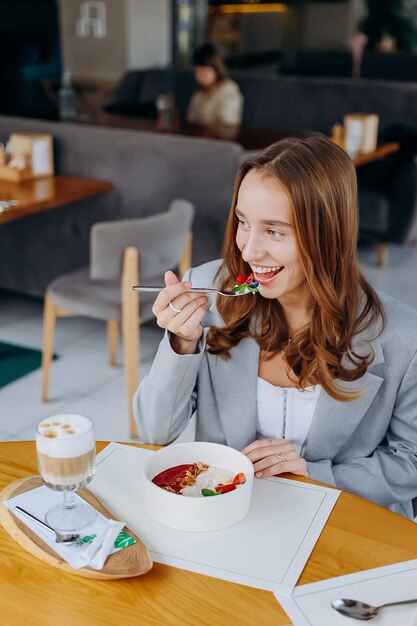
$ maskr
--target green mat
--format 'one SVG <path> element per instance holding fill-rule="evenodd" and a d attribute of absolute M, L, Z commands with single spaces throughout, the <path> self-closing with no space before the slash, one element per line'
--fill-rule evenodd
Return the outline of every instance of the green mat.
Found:
<path fill-rule="evenodd" d="M 0 341 L 0 388 L 22 377 L 41 366 L 41 352 L 42 351 Z M 57 358 L 55 354 L 53 359 Z"/>

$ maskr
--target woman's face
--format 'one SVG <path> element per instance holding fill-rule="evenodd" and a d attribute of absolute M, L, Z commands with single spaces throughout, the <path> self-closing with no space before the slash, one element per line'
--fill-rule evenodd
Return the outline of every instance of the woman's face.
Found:
<path fill-rule="evenodd" d="M 255 278 L 259 283 L 259 291 L 263 297 L 271 299 L 276 298 L 282 303 L 302 305 L 311 300 L 311 294 L 306 284 L 304 272 L 292 222 L 292 211 L 290 201 L 283 187 L 275 177 L 250 170 L 241 183 L 235 212 L 239 221 L 236 236 L 236 242 L 243 258 L 250 266 Z"/>
<path fill-rule="evenodd" d="M 215 70 L 211 67 L 196 65 L 194 68 L 195 79 L 199 86 L 204 89 L 208 89 L 216 83 L 217 77 Z"/>

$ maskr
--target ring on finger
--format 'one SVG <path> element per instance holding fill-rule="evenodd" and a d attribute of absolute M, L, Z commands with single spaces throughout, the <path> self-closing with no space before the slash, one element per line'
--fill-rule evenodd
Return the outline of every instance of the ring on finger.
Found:
<path fill-rule="evenodd" d="M 285 456 L 279 453 L 276 453 L 275 455 L 278 461 L 278 463 L 284 462 L 286 461 Z"/>
<path fill-rule="evenodd" d="M 179 313 L 183 310 L 181 309 L 180 309 L 174 306 L 171 301 L 168 304 L 169 308 L 176 313 Z"/>

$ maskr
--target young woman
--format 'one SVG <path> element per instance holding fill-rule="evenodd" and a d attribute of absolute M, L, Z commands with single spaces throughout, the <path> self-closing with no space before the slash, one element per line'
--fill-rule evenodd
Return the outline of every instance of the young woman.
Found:
<path fill-rule="evenodd" d="M 282 140 L 245 162 L 238 173 L 225 239 L 223 261 L 215 261 L 189 271 L 182 282 L 171 272 L 166 273 L 166 287 L 157 296 L 153 310 L 159 325 L 167 330 L 148 377 L 144 380 L 134 399 L 141 438 L 148 443 L 165 444 L 174 440 L 186 426 L 193 412 L 197 411 L 196 438 L 240 448 L 253 461 L 256 476 L 265 477 L 291 471 L 353 492 L 412 518 L 412 499 L 417 496 L 417 311 L 387 296 L 377 295 L 361 273 L 356 256 L 358 221 L 356 178 L 353 163 L 344 151 L 320 134 Z M 252 274 L 259 283 L 259 294 L 218 298 L 208 309 L 207 296 L 189 291 L 190 285 L 233 288 L 238 274 Z"/>
<path fill-rule="evenodd" d="M 237 84 L 229 78 L 229 74 L 221 58 L 212 44 L 205 44 L 194 51 L 193 60 L 195 79 L 200 88 L 193 95 L 189 104 L 186 118 L 187 122 L 204 125 L 210 125 L 219 124 L 237 126 L 241 123 L 243 104 L 243 97 Z"/>

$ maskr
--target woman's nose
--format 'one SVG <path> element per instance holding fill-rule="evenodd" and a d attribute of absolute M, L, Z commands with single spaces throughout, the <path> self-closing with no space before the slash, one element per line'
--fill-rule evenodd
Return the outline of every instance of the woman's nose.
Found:
<path fill-rule="evenodd" d="M 255 261 L 263 258 L 264 252 L 264 248 L 261 241 L 259 236 L 253 230 L 248 236 L 242 248 L 242 258 L 246 261 Z"/>

